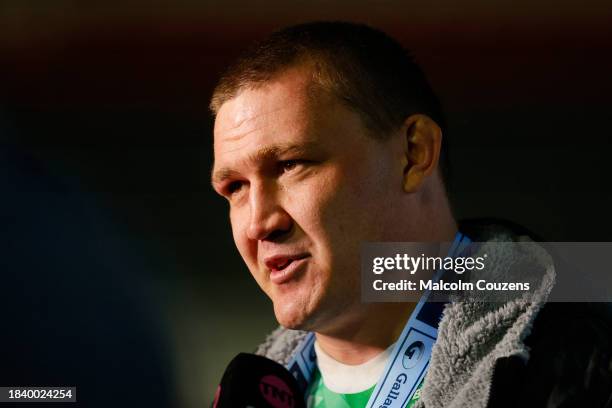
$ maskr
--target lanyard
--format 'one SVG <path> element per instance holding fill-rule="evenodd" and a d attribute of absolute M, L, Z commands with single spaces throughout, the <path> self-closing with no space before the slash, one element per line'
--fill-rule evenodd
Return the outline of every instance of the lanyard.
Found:
<path fill-rule="evenodd" d="M 404 328 L 392 352 L 381 377 L 373 391 L 365 408 L 400 408 L 405 407 L 416 391 L 418 386 L 424 377 L 428 367 L 432 348 L 437 338 L 437 327 L 444 305 L 443 303 L 427 303 L 431 291 L 426 291 L 421 297 Z M 315 370 L 316 362 L 316 355 L 314 349 L 315 335 L 311 332 L 305 337 L 288 363 L 286 367 L 295 377 L 301 389 L 305 391 Z M 455 256 L 463 251 L 472 240 L 458 231 L 449 251 L 449 256 Z M 433 282 L 439 280 L 445 271 L 440 269 L 433 278 Z"/>

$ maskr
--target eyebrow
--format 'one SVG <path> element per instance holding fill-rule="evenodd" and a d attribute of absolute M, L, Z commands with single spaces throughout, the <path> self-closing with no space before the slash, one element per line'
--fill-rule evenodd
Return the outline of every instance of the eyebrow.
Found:
<path fill-rule="evenodd" d="M 280 144 L 264 147 L 253 153 L 249 154 L 245 161 L 248 163 L 258 163 L 273 159 L 278 159 L 280 156 L 290 154 L 299 154 L 310 150 L 317 146 L 317 143 L 313 142 L 306 142 L 299 144 Z M 211 177 L 211 183 L 214 185 L 219 184 L 228 179 L 236 177 L 239 173 L 228 167 L 224 167 L 214 171 L 214 165 Z"/>

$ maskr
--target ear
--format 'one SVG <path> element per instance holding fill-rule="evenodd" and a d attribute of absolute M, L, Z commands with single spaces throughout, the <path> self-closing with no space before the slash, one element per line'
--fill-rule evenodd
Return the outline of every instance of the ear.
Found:
<path fill-rule="evenodd" d="M 405 161 L 403 183 L 403 188 L 405 192 L 412 193 L 418 191 L 426 178 L 432 174 L 438 165 L 439 158 L 442 140 L 442 132 L 439 126 L 432 119 L 425 115 L 421 114 L 415 114 L 407 118 L 402 128 L 402 134 L 406 141 L 405 145 L 404 157 Z"/>

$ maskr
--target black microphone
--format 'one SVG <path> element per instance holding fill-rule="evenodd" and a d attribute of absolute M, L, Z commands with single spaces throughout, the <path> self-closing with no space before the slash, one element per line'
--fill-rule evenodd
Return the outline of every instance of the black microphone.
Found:
<path fill-rule="evenodd" d="M 212 408 L 305 408 L 304 396 L 300 389 L 296 380 L 286 368 L 272 360 L 255 354 L 239 353 L 230 363 L 224 373 L 216 393 Z"/>

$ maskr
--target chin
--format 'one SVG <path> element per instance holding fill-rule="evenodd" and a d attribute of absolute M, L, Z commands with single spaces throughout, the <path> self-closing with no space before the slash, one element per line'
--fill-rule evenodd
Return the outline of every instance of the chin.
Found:
<path fill-rule="evenodd" d="M 309 323 L 310 319 L 308 313 L 303 306 L 294 303 L 289 305 L 274 303 L 274 310 L 276 318 L 279 324 L 287 329 L 300 330 L 311 330 Z"/>
<path fill-rule="evenodd" d="M 304 317 L 298 314 L 294 313 L 289 313 L 280 311 L 279 312 L 275 306 L 275 315 L 277 320 L 280 325 L 288 329 L 298 330 L 302 330 L 304 326 Z"/>

